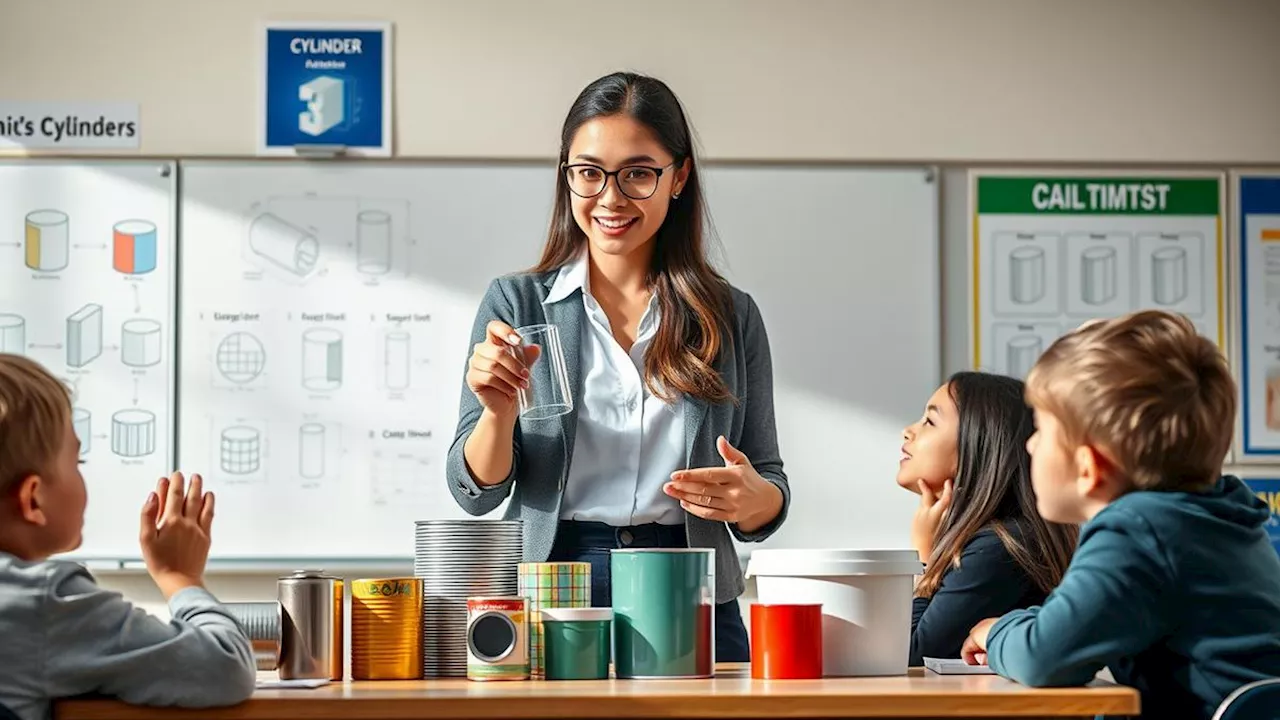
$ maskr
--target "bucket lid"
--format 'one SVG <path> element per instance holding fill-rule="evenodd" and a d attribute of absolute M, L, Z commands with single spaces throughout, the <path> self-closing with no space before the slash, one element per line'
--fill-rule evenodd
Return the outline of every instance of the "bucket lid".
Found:
<path fill-rule="evenodd" d="M 916 550 L 878 549 L 764 549 L 751 552 L 746 576 L 823 576 L 872 575 L 917 575 L 924 571 Z"/>
<path fill-rule="evenodd" d="M 539 611 L 543 621 L 560 621 L 564 622 L 583 621 L 605 621 L 613 619 L 613 612 L 611 608 L 544 608 Z"/>

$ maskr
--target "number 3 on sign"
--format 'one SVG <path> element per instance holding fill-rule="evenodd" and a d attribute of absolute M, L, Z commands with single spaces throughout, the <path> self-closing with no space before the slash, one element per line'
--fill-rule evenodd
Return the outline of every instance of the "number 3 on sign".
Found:
<path fill-rule="evenodd" d="M 331 77 L 321 76 L 299 86 L 299 99 L 307 103 L 307 109 L 299 114 L 299 130 L 312 136 L 318 136 L 344 121 L 344 89 L 342 81 Z"/>

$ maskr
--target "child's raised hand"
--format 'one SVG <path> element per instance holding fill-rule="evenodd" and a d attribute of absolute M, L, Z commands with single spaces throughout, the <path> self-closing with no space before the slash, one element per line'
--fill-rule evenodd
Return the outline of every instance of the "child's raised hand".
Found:
<path fill-rule="evenodd" d="M 922 478 L 918 483 L 921 499 L 913 517 L 911 531 L 912 546 L 916 549 L 922 562 L 929 562 L 937 532 L 951 504 L 953 485 L 953 480 L 947 479 L 944 483 L 941 494 L 936 494 Z"/>
<path fill-rule="evenodd" d="M 203 479 L 197 474 L 192 476 L 189 490 L 185 489 L 183 475 L 176 471 L 170 478 L 161 478 L 155 491 L 149 495 L 142 509 L 140 533 L 140 545 L 149 573 L 167 599 L 184 587 L 203 585 L 203 574 L 210 546 L 210 533 L 214 510 L 214 495 L 203 491 Z"/>

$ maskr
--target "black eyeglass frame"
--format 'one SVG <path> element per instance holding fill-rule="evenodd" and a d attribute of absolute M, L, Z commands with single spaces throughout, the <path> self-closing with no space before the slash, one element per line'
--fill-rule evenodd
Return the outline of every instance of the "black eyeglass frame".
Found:
<path fill-rule="evenodd" d="M 610 177 L 614 179 L 615 185 L 623 195 L 634 200 L 642 200 L 651 198 L 656 192 L 665 170 L 679 164 L 679 160 L 660 167 L 641 165 L 627 165 L 613 171 L 608 171 L 604 168 L 594 163 L 570 163 L 562 162 L 559 168 L 563 176 L 569 169 L 587 167 L 597 169 L 605 176 L 600 189 L 595 194 L 584 195 L 574 190 L 572 182 L 565 178 L 566 185 L 571 193 L 585 199 L 596 197 L 603 193 L 607 187 Z M 640 169 L 654 172 L 656 176 L 653 190 L 647 195 L 640 197 L 629 194 L 623 187 L 619 179 L 619 174 L 631 169 Z"/>

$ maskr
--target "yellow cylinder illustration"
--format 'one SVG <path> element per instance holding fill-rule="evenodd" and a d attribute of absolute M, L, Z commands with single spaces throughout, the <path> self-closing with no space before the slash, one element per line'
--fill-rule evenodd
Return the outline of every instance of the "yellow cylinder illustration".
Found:
<path fill-rule="evenodd" d="M 69 259 L 69 219 L 67 214 L 59 210 L 45 209 L 29 212 L 25 219 L 25 263 L 30 269 L 47 272 L 57 271 L 66 267 Z"/>

